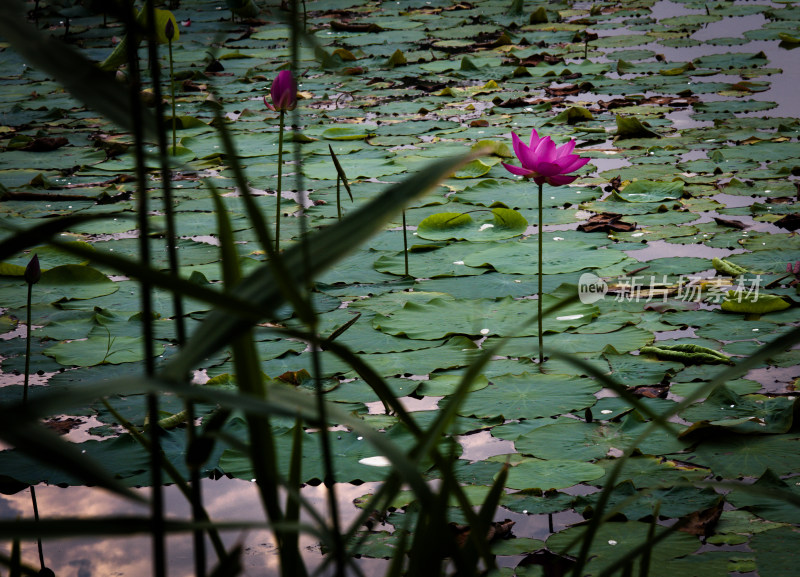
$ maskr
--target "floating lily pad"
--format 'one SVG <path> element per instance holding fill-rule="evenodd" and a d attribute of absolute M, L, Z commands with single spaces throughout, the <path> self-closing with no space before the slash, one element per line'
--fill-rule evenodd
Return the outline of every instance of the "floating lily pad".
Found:
<path fill-rule="evenodd" d="M 642 424 L 633 414 L 624 419 L 622 426 L 618 423 L 587 423 L 580 421 L 557 423 L 539 428 L 515 440 L 515 446 L 519 452 L 541 458 L 569 458 L 579 460 L 592 460 L 601 458 L 609 454 L 619 454 L 628 449 L 640 431 Z M 659 428 L 647 439 L 639 443 L 638 448 L 645 454 L 659 455 L 679 450 L 687 444 Z"/>
<path fill-rule="evenodd" d="M 794 473 L 800 465 L 800 454 L 797 450 L 799 440 L 796 435 L 772 435 L 760 436 L 729 434 L 722 438 L 714 438 L 713 433 L 708 439 L 704 439 L 695 450 L 696 457 L 695 462 L 711 468 L 714 474 L 730 479 L 745 477 L 760 477 L 768 468 L 780 475 Z"/>
<path fill-rule="evenodd" d="M 418 226 L 417 232 L 420 237 L 430 240 L 447 240 L 454 239 L 476 241 L 493 241 L 522 235 L 526 230 L 529 223 L 517 211 L 500 208 L 496 208 L 487 213 L 478 213 L 479 219 L 474 219 L 469 213 L 438 213 L 430 216 L 423 220 Z"/>
<path fill-rule="evenodd" d="M 488 387 L 472 392 L 459 409 L 459 413 L 466 416 L 473 415 L 480 418 L 502 416 L 507 420 L 522 418 L 530 419 L 555 415 L 567 412 L 581 410 L 595 402 L 593 394 L 599 388 L 592 380 L 556 375 L 548 375 L 523 373 L 519 375 L 506 375 L 493 378 L 491 383 Z"/>
<path fill-rule="evenodd" d="M 553 274 L 578 271 L 586 268 L 601 269 L 622 261 L 626 256 L 615 251 L 600 250 L 581 242 L 564 240 L 564 241 L 544 241 L 542 268 L 545 274 Z M 472 252 L 463 260 L 470 267 L 492 266 L 497 272 L 512 274 L 534 274 L 538 273 L 537 256 L 537 245 L 534 238 L 526 241 L 505 243 L 488 249 Z"/>
<path fill-rule="evenodd" d="M 750 540 L 749 545 L 755 553 L 756 565 L 760 577 L 785 577 L 798 575 L 796 558 L 791 554 L 800 543 L 800 532 L 791 527 L 782 527 L 772 530 L 757 534 Z"/>
<path fill-rule="evenodd" d="M 741 489 L 734 490 L 726 499 L 734 505 L 751 511 L 763 519 L 774 522 L 795 523 L 800 510 L 800 506 L 790 501 L 785 495 L 794 496 L 795 499 L 800 498 L 800 490 L 796 484 L 790 484 L 782 480 L 769 469 L 752 485 L 753 490 Z"/>
<path fill-rule="evenodd" d="M 404 304 L 403 309 L 388 316 L 376 316 L 373 325 L 380 330 L 395 335 L 401 335 L 416 339 L 436 339 L 455 334 L 478 336 L 495 335 L 508 336 L 537 334 L 535 323 L 521 324 L 536 314 L 536 303 L 529 300 L 515 300 L 509 297 L 500 299 L 436 299 L 420 304 L 411 302 Z M 551 332 L 563 331 L 570 327 L 588 322 L 596 312 L 594 306 L 574 303 L 544 317 L 544 329 Z M 546 294 L 543 307 L 554 306 L 560 299 Z"/>
<path fill-rule="evenodd" d="M 506 486 L 516 489 L 536 489 L 547 490 L 571 487 L 579 483 L 594 480 L 602 477 L 604 473 L 603 469 L 594 464 L 577 461 L 559 459 L 546 461 L 540 460 L 526 460 L 516 465 L 509 470 Z"/>
<path fill-rule="evenodd" d="M 628 202 L 660 202 L 679 199 L 682 195 L 684 187 L 684 182 L 679 180 L 670 182 L 643 180 L 636 180 L 624 188 L 621 192 L 615 194 L 620 198 Z"/>
<path fill-rule="evenodd" d="M 647 541 L 651 525 L 645 522 L 628 521 L 623 523 L 619 522 L 607 522 L 600 526 L 593 540 L 589 555 L 590 560 L 585 569 L 590 575 L 597 575 L 610 566 L 623 556 Z M 662 568 L 669 567 L 672 562 L 694 552 L 700 547 L 700 543 L 696 537 L 675 530 L 655 546 L 651 553 L 649 575 L 662 575 Z M 580 537 L 585 531 L 585 527 L 573 527 L 552 535 L 547 540 L 547 547 L 557 553 L 577 555 L 582 541 Z M 641 556 L 634 559 L 633 570 L 638 575 Z M 658 528 L 655 534 L 668 529 Z"/>

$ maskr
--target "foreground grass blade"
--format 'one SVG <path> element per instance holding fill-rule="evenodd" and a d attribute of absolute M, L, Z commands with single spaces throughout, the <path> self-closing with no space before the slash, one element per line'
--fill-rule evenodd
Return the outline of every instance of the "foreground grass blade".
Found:
<path fill-rule="evenodd" d="M 142 497 L 128 489 L 117 480 L 105 468 L 86 457 L 73 444 L 65 442 L 56 434 L 43 426 L 33 423 L 33 415 L 16 405 L 13 410 L 5 409 L 0 412 L 0 420 L 3 424 L 0 430 L 0 438 L 22 452 L 48 465 L 62 469 L 89 485 L 98 485 L 122 496 L 139 501 L 143 501 Z"/>
<path fill-rule="evenodd" d="M 294 245 L 285 251 L 282 255 L 287 273 L 297 286 L 303 286 L 340 260 L 356 247 L 379 230 L 388 219 L 407 203 L 423 194 L 474 156 L 466 155 L 459 157 L 438 161 L 390 188 L 372 201 L 338 222 L 309 237 L 306 243 Z M 247 320 L 233 317 L 225 312 L 215 311 L 210 314 L 188 342 L 186 348 L 169 362 L 162 375 L 173 381 L 195 367 L 205 356 L 217 350 L 233 338 L 261 319 L 255 316 Z M 240 283 L 232 293 L 242 301 L 251 302 L 259 307 L 274 310 L 286 301 L 269 264 L 263 265 Z M 303 244 L 307 244 L 307 255 L 304 254 Z"/>
<path fill-rule="evenodd" d="M 247 419 L 250 431 L 251 449 L 251 459 L 256 476 L 260 497 L 272 523 L 281 524 L 285 517 L 280 505 L 277 490 L 279 473 L 276 464 L 274 440 L 268 415 L 251 415 Z M 239 388 L 246 393 L 261 398 L 266 398 L 266 390 L 254 345 L 252 330 L 249 328 L 233 341 L 233 358 Z M 240 272 L 230 220 L 220 197 L 212 183 L 208 183 L 215 204 L 220 245 L 223 278 L 227 291 L 232 290 L 240 281 Z M 305 572 L 297 551 L 296 540 L 292 534 L 287 535 L 281 530 L 275 529 L 275 535 L 278 542 L 282 573 L 304 576 Z"/>
<path fill-rule="evenodd" d="M 286 268 L 286 264 L 278 252 L 270 234 L 267 221 L 255 201 L 241 165 L 238 159 L 238 155 L 231 135 L 221 114 L 217 110 L 215 120 L 226 156 L 233 172 L 236 183 L 248 215 L 260 244 L 267 256 L 267 263 L 271 268 L 278 287 L 286 301 L 290 302 L 295 312 L 301 320 L 307 323 L 313 322 L 313 312 L 309 303 L 305 299 L 300 286 L 294 284 Z"/>
<path fill-rule="evenodd" d="M 105 399 L 102 400 L 104 406 L 123 428 L 147 451 L 151 450 L 149 439 L 137 430 L 135 426 L 126 419 Z M 161 466 L 166 473 L 188 501 L 194 506 L 192 488 L 186 482 L 172 463 L 161 453 Z M 218 532 L 214 529 L 209 529 L 209 537 L 219 558 L 222 559 L 226 554 L 224 546 Z M 210 522 L 210 517 L 200 503 L 200 509 L 195 513 L 198 513 L 193 520 L 196 521 Z"/>
<path fill-rule="evenodd" d="M 117 82 L 113 76 L 103 72 L 93 63 L 80 54 L 73 48 L 41 32 L 25 19 L 26 7 L 19 0 L 3 0 L 0 4 L 0 33 L 27 61 L 30 65 L 55 79 L 69 91 L 71 95 L 125 129 L 132 132 L 135 127 L 129 99 L 125 87 Z M 155 136 L 157 132 L 155 118 L 152 113 L 145 111 L 141 119 L 141 128 L 147 136 Z"/>
<path fill-rule="evenodd" d="M 13 237 L 0 245 L 0 260 L 14 255 L 20 251 L 41 244 L 45 239 L 63 251 L 112 268 L 130 277 L 149 282 L 152 286 L 179 293 L 187 297 L 196 299 L 243 318 L 249 319 L 256 315 L 268 316 L 274 309 L 246 301 L 230 294 L 224 294 L 217 290 L 207 288 L 180 277 L 176 277 L 149 267 L 136 260 L 50 238 L 62 230 L 61 220 L 44 223 L 18 233 Z"/>
<path fill-rule="evenodd" d="M 693 392 L 682 401 L 678 403 L 667 413 L 661 416 L 665 419 L 669 419 L 700 398 L 707 397 L 714 389 L 731 380 L 737 378 L 752 368 L 756 367 L 763 361 L 770 357 L 787 349 L 800 341 L 800 326 L 794 329 L 763 346 L 752 355 L 733 366 L 726 369 Z M 598 498 L 593 515 L 582 538 L 582 543 L 573 571 L 573 577 L 581 577 L 594 538 L 605 517 L 604 513 L 617 479 L 625 463 L 641 441 L 651 434 L 658 424 L 652 421 L 629 446 L 607 474 L 604 479 L 605 486 Z"/>
<path fill-rule="evenodd" d="M 49 239 L 53 236 L 63 231 L 80 224 L 94 220 L 104 220 L 110 217 L 122 219 L 132 219 L 134 215 L 122 213 L 85 215 L 79 214 L 65 216 L 51 219 L 42 219 L 42 222 L 30 227 L 23 229 L 10 224 L 7 220 L 0 220 L 0 227 L 16 233 L 0 242 L 0 261 L 6 260 L 31 247 L 36 246 Z"/>
<path fill-rule="evenodd" d="M 597 380 L 605 387 L 611 389 L 642 415 L 648 419 L 656 423 L 669 434 L 676 435 L 677 431 L 674 424 L 667 421 L 666 418 L 656 413 L 632 394 L 629 391 L 627 387 L 618 383 L 608 375 L 603 373 L 590 363 L 576 356 L 553 350 L 549 356 L 554 359 L 561 359 L 570 363 L 578 368 L 587 375 Z"/>

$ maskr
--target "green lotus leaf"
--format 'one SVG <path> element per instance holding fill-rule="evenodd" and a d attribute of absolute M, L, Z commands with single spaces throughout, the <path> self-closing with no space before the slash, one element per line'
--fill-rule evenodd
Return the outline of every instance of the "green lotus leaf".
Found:
<path fill-rule="evenodd" d="M 727 294 L 721 304 L 721 309 L 727 312 L 751 314 L 766 314 L 772 312 L 784 310 L 791 306 L 788 302 L 779 296 L 767 294 L 744 293 L 731 290 Z"/>
<path fill-rule="evenodd" d="M 800 453 L 797 452 L 798 438 L 796 434 L 788 435 L 742 435 L 730 433 L 720 438 L 713 429 L 695 449 L 696 458 L 693 462 L 710 468 L 714 474 L 729 479 L 744 477 L 760 477 L 768 468 L 780 476 L 794 473 L 800 466 Z M 695 437 L 703 432 L 699 431 Z"/>
<path fill-rule="evenodd" d="M 142 361 L 144 357 L 144 339 L 140 336 L 113 336 L 103 327 L 95 327 L 90 331 L 86 340 L 78 340 L 60 343 L 48 348 L 46 354 L 55 358 L 57 362 L 65 366 L 92 366 L 102 364 L 118 364 Z M 154 346 L 154 355 L 160 355 L 164 350 L 164 345 Z"/>
<path fill-rule="evenodd" d="M 649 128 L 646 124 L 641 122 L 635 117 L 625 117 L 617 115 L 616 118 L 617 128 L 616 137 L 619 139 L 646 138 L 661 138 L 661 135 Z"/>
<path fill-rule="evenodd" d="M 800 488 L 794 483 L 790 484 L 784 481 L 768 468 L 752 485 L 753 491 L 735 489 L 726 499 L 735 506 L 746 509 L 754 513 L 763 519 L 774 522 L 787 523 L 795 523 L 800 512 L 800 506 L 790 500 L 792 495 L 796 499 L 800 499 Z"/>
<path fill-rule="evenodd" d="M 473 160 L 454 173 L 454 178 L 461 179 L 479 178 L 491 170 L 491 166 L 484 163 L 480 160 Z"/>
<path fill-rule="evenodd" d="M 417 232 L 420 237 L 430 240 L 446 240 L 455 239 L 477 241 L 490 241 L 510 238 L 521 235 L 526 231 L 528 224 L 527 220 L 518 212 L 510 209 L 496 208 L 487 213 L 477 213 L 482 218 L 475 220 L 469 213 L 438 213 L 425 218 L 418 226 Z"/>
<path fill-rule="evenodd" d="M 569 377 L 564 375 L 548 375 L 523 373 L 519 375 L 503 375 L 492 378 L 489 386 L 471 393 L 459 410 L 459 414 L 481 418 L 501 416 L 507 419 L 546 417 L 572 411 L 582 410 L 595 402 L 594 394 L 598 389 L 598 385 L 589 379 Z"/>
<path fill-rule="evenodd" d="M 594 536 L 589 554 L 590 560 L 584 570 L 588 575 L 598 575 L 605 569 L 611 567 L 618 559 L 646 542 L 652 526 L 649 522 L 627 521 L 629 522 L 607 522 L 601 525 Z M 651 552 L 649 575 L 667 575 L 672 563 L 696 551 L 701 545 L 696 537 L 679 531 L 675 531 L 658 542 Z M 549 549 L 560 554 L 577 555 L 583 541 L 581 537 L 587 529 L 579 525 L 551 535 L 546 542 Z M 641 556 L 636 556 L 633 563 L 633 574 L 639 574 Z M 668 529 L 658 527 L 656 534 Z"/>
<path fill-rule="evenodd" d="M 518 300 L 506 297 L 499 299 L 435 299 L 425 303 L 407 302 L 402 309 L 387 316 L 378 315 L 373 322 L 374 327 L 386 333 L 416 339 L 437 339 L 456 334 L 469 335 L 476 337 L 490 335 L 510 336 L 517 335 L 534 335 L 538 332 L 534 322 L 522 327 L 522 322 L 536 314 L 536 303 L 530 300 Z M 590 321 L 596 313 L 596 307 L 579 303 L 572 303 L 554 313 L 544 314 L 544 329 L 549 332 L 559 332 Z M 545 309 L 558 303 L 560 299 L 551 295 L 544 295 L 543 305 Z"/>
<path fill-rule="evenodd" d="M 711 508 L 718 504 L 722 497 L 712 488 L 699 489 L 691 486 L 681 486 L 661 488 L 656 488 L 649 491 L 638 491 L 630 481 L 625 481 L 615 487 L 607 506 L 616 510 L 630 520 L 640 520 L 652 515 L 657 506 L 660 516 L 675 518 Z M 577 497 L 574 505 L 575 511 L 581 511 L 584 515 L 591 514 L 597 501 L 597 494 Z"/>
<path fill-rule="evenodd" d="M 327 129 L 322 133 L 322 137 L 329 140 L 335 140 L 339 141 L 346 140 L 363 140 L 375 133 L 369 131 L 365 125 L 349 125 L 347 126 L 335 126 Z"/>
<path fill-rule="evenodd" d="M 543 250 L 543 261 L 542 266 L 544 274 L 553 274 L 579 271 L 586 268 L 601 269 L 618 263 L 625 259 L 625 255 L 616 251 L 600 250 L 586 243 L 566 240 L 551 241 L 545 240 Z M 534 274 L 538 273 L 537 256 L 537 245 L 534 239 L 525 241 L 505 243 L 487 249 L 474 251 L 464 258 L 464 262 L 470 267 L 492 266 L 497 272 L 512 274 Z"/>
<path fill-rule="evenodd" d="M 782 527 L 772 530 L 757 534 L 749 541 L 749 546 L 755 553 L 756 566 L 760 577 L 786 577 L 798 575 L 798 568 L 796 558 L 792 553 L 800 543 L 800 535 L 794 527 Z"/>
<path fill-rule="evenodd" d="M 734 364 L 730 357 L 713 349 L 692 343 L 682 343 L 673 345 L 664 344 L 660 344 L 656 346 L 647 346 L 640 349 L 641 354 L 649 354 L 657 357 L 661 359 L 689 364 Z"/>
<path fill-rule="evenodd" d="M 684 182 L 680 180 L 668 182 L 661 181 L 641 180 L 634 180 L 620 192 L 615 194 L 615 196 L 625 201 L 634 203 L 645 202 L 660 202 L 680 199 L 683 193 L 684 187 Z"/>
<path fill-rule="evenodd" d="M 623 423 L 604 423 L 576 421 L 556 423 L 538 428 L 518 438 L 515 442 L 515 446 L 520 453 L 545 459 L 558 458 L 567 458 L 579 460 L 592 460 L 601 458 L 609 454 L 617 454 L 628 449 L 643 424 L 636 415 L 632 414 L 624 418 Z M 680 450 L 686 443 L 669 434 L 662 429 L 658 429 L 649 437 L 641 442 L 637 448 L 645 454 L 659 455 Z"/>
<path fill-rule="evenodd" d="M 620 470 L 618 481 L 630 480 L 636 488 L 641 489 L 652 487 L 669 487 L 690 481 L 700 481 L 708 476 L 708 469 L 692 466 L 691 464 L 650 455 L 638 455 L 627 459 Z M 595 463 L 609 471 L 620 463 L 617 458 L 601 459 Z"/>
<path fill-rule="evenodd" d="M 509 470 L 506 485 L 511 488 L 523 490 L 540 489 L 544 491 L 570 487 L 583 482 L 595 480 L 601 477 L 605 474 L 602 468 L 590 463 L 562 459 L 545 461 L 532 459 L 523 461 Z"/>

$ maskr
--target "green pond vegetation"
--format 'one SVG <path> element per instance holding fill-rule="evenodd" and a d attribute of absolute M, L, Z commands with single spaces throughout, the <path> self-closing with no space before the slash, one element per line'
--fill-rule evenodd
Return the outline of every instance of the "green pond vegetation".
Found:
<path fill-rule="evenodd" d="M 595 2 L 310 0 L 285 6 L 254 0 L 185 0 L 154 20 L 172 27 L 152 60 L 145 40 L 138 49 L 145 109 L 131 104 L 139 67 L 126 64 L 138 40 L 113 11 L 103 15 L 92 2 L 15 2 L 0 5 L 0 438 L 11 447 L 0 452 L 0 490 L 10 494 L 34 485 L 98 485 L 133 499 L 130 488 L 223 475 L 257 481 L 267 523 L 228 523 L 229 528 L 270 527 L 280 544 L 280 574 L 305 575 L 298 532 L 318 536 L 330 574 L 359 574 L 357 557 L 386 559 L 385 574 L 597 575 L 800 576 L 793 553 L 800 544 L 800 518 L 799 339 L 800 120 L 784 85 L 792 76 L 771 62 L 800 46 L 800 2 Z M 116 522 L 75 515 L 80 534 L 154 533 L 155 575 L 164 570 L 158 547 L 169 532 L 207 532 L 211 564 L 223 575 L 239 574 L 240 551 L 223 547 L 195 498 L 194 522 L 166 522 L 155 497 L 151 516 Z M 517 164 L 510 133 L 527 142 L 532 129 L 590 159 L 570 185 L 542 187 L 512 175 L 501 163 Z M 13 543 L 41 535 L 50 540 L 73 532 L 46 520 L 0 522 L 2 563 L 18 569 Z M 587 519 L 537 540 L 503 519 L 573 511 Z M 375 483 L 356 502 L 361 514 L 351 525 L 336 519 L 336 484 Z M 297 83 L 297 107 L 267 108 L 273 78 L 290 68 Z M 299 488 L 309 483 L 328 486 L 333 520 L 313 511 Z M 65 414 L 84 427 L 82 442 L 65 441 L 39 422 L 57 426 Z M 489 438 L 478 459 L 460 459 L 464 435 Z M 42 271 L 34 285 L 24 273 L 35 253 Z M 542 289 L 543 335 L 537 329 L 537 294 Z M 206 574 L 201 547 L 194 572 Z"/>

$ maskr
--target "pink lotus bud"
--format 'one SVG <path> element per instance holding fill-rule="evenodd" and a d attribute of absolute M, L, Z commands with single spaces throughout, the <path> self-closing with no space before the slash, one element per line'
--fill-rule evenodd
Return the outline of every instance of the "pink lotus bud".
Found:
<path fill-rule="evenodd" d="M 297 86 L 290 70 L 282 70 L 273 81 L 270 92 L 272 104 L 268 103 L 265 96 L 263 101 L 269 109 L 276 111 L 281 111 L 294 110 L 297 103 Z"/>
<path fill-rule="evenodd" d="M 24 276 L 26 282 L 31 285 L 36 283 L 40 280 L 41 274 L 41 270 L 38 258 L 38 255 L 35 254 L 28 264 L 25 271 Z"/>
<path fill-rule="evenodd" d="M 800 260 L 797 260 L 794 265 L 793 272 L 795 275 L 800 274 Z"/>
<path fill-rule="evenodd" d="M 165 35 L 168 41 L 170 41 L 174 38 L 176 29 L 175 30 L 175 25 L 172 19 L 168 19 L 165 28 Z"/>

